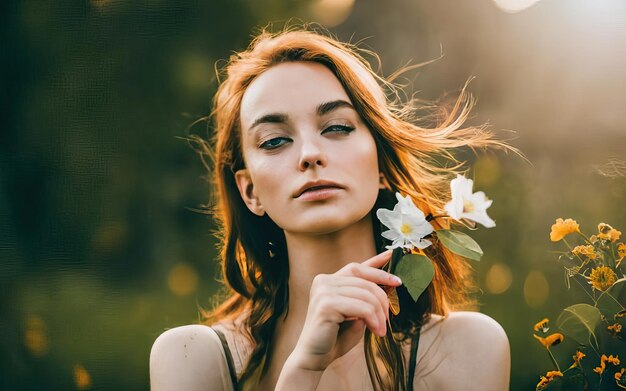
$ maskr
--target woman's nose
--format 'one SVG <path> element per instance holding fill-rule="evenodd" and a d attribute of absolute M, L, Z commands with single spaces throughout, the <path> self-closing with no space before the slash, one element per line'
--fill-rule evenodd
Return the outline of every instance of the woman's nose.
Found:
<path fill-rule="evenodd" d="M 300 156 L 299 166 L 301 170 L 305 170 L 313 166 L 317 166 L 324 167 L 327 163 L 327 159 L 326 155 L 320 147 L 315 142 L 311 141 L 307 141 L 303 143 Z"/>

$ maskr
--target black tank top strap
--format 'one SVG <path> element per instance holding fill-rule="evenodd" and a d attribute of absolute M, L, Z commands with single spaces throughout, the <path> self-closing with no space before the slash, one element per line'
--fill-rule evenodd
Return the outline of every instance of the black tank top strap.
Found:
<path fill-rule="evenodd" d="M 413 391 L 413 386 L 415 374 L 416 365 L 417 357 L 417 352 L 419 345 L 420 334 L 421 330 L 421 325 L 417 329 L 416 336 L 412 339 L 410 353 L 409 363 L 409 367 L 407 381 L 407 391 Z"/>
<path fill-rule="evenodd" d="M 233 385 L 234 390 L 238 390 L 237 377 L 235 368 L 231 351 L 224 335 L 221 331 L 215 328 L 210 327 L 215 331 L 219 338 L 222 344 L 225 354 L 230 375 Z"/>

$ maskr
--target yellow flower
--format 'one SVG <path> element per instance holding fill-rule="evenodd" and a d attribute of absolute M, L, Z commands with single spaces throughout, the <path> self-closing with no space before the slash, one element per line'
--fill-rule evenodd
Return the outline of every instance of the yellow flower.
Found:
<path fill-rule="evenodd" d="M 586 256 L 590 259 L 592 260 L 596 259 L 598 255 L 596 253 L 593 246 L 591 245 L 580 245 L 575 247 L 572 250 L 572 254 L 577 255 L 582 255 Z"/>
<path fill-rule="evenodd" d="M 535 338 L 547 349 L 548 349 L 552 346 L 556 345 L 560 343 L 564 340 L 564 336 L 560 333 L 554 333 L 544 338 L 534 335 Z"/>
<path fill-rule="evenodd" d="M 560 240 L 570 233 L 579 232 L 579 225 L 574 220 L 570 219 L 563 220 L 562 218 L 558 218 L 555 223 L 551 228 L 550 239 L 555 242 Z"/>
<path fill-rule="evenodd" d="M 599 374 L 600 375 L 602 375 L 606 368 L 606 362 L 608 362 L 616 366 L 620 364 L 620 361 L 618 357 L 619 356 L 615 356 L 611 355 L 607 357 L 604 353 L 601 357 L 600 366 L 593 369 L 593 371 Z"/>
<path fill-rule="evenodd" d="M 600 366 L 593 369 L 593 371 L 600 375 L 602 375 L 606 367 L 606 364 L 607 356 L 603 354 L 601 358 L 600 365 Z"/>
<path fill-rule="evenodd" d="M 544 319 L 534 325 L 533 329 L 536 331 L 542 330 L 544 333 L 548 331 L 548 324 L 549 320 L 548 318 L 544 318 Z"/>
<path fill-rule="evenodd" d="M 616 274 L 610 267 L 606 266 L 600 266 L 593 269 L 588 279 L 593 288 L 600 291 L 604 291 L 610 287 L 614 284 L 617 278 Z"/>
<path fill-rule="evenodd" d="M 573 357 L 574 363 L 569 367 L 572 368 L 578 366 L 580 367 L 582 358 L 586 356 L 585 354 L 580 351 L 576 351 L 576 353 Z"/>
<path fill-rule="evenodd" d="M 617 337 L 617 334 L 621 333 L 622 327 L 622 325 L 618 323 L 616 323 L 612 325 L 607 326 L 608 330 L 612 332 L 613 336 Z"/>
<path fill-rule="evenodd" d="M 541 378 L 540 382 L 536 385 L 536 390 L 540 391 L 545 389 L 550 382 L 555 378 L 558 377 L 562 377 L 563 375 L 564 374 L 559 371 L 551 371 L 547 372 L 546 376 L 541 376 Z"/>
<path fill-rule="evenodd" d="M 618 356 L 617 355 L 615 356 L 610 355 L 607 359 L 607 361 L 611 363 L 616 366 L 620 365 L 620 361 Z"/>
<path fill-rule="evenodd" d="M 613 242 L 617 241 L 620 237 L 621 236 L 621 232 L 613 228 L 609 225 L 604 223 L 600 223 L 598 226 L 598 232 L 597 238 L 605 240 L 609 240 Z"/>
<path fill-rule="evenodd" d="M 623 373 L 624 375 L 625 369 L 623 368 L 622 367 L 620 371 L 615 373 L 614 378 L 615 376 L 616 383 L 620 388 L 625 389 L 626 389 L 626 378 L 625 376 L 622 380 Z"/>

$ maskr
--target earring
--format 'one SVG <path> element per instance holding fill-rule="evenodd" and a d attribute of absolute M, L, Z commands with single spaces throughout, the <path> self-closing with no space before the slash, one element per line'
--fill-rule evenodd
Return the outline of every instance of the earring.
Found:
<path fill-rule="evenodd" d="M 269 241 L 268 244 L 268 252 L 269 258 L 274 258 L 276 255 L 276 250 L 275 246 L 273 242 Z"/>

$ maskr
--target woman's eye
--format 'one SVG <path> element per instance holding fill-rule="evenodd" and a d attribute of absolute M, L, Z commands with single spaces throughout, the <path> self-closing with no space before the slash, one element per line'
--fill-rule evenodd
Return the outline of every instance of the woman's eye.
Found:
<path fill-rule="evenodd" d="M 259 145 L 260 148 L 269 150 L 277 148 L 281 146 L 285 143 L 289 141 L 290 140 L 284 137 L 277 137 L 271 139 L 264 142 Z"/>
<path fill-rule="evenodd" d="M 339 132 L 348 133 L 352 132 L 355 128 L 352 126 L 335 124 L 337 125 L 332 125 L 324 129 L 323 133 L 329 132 Z"/>

